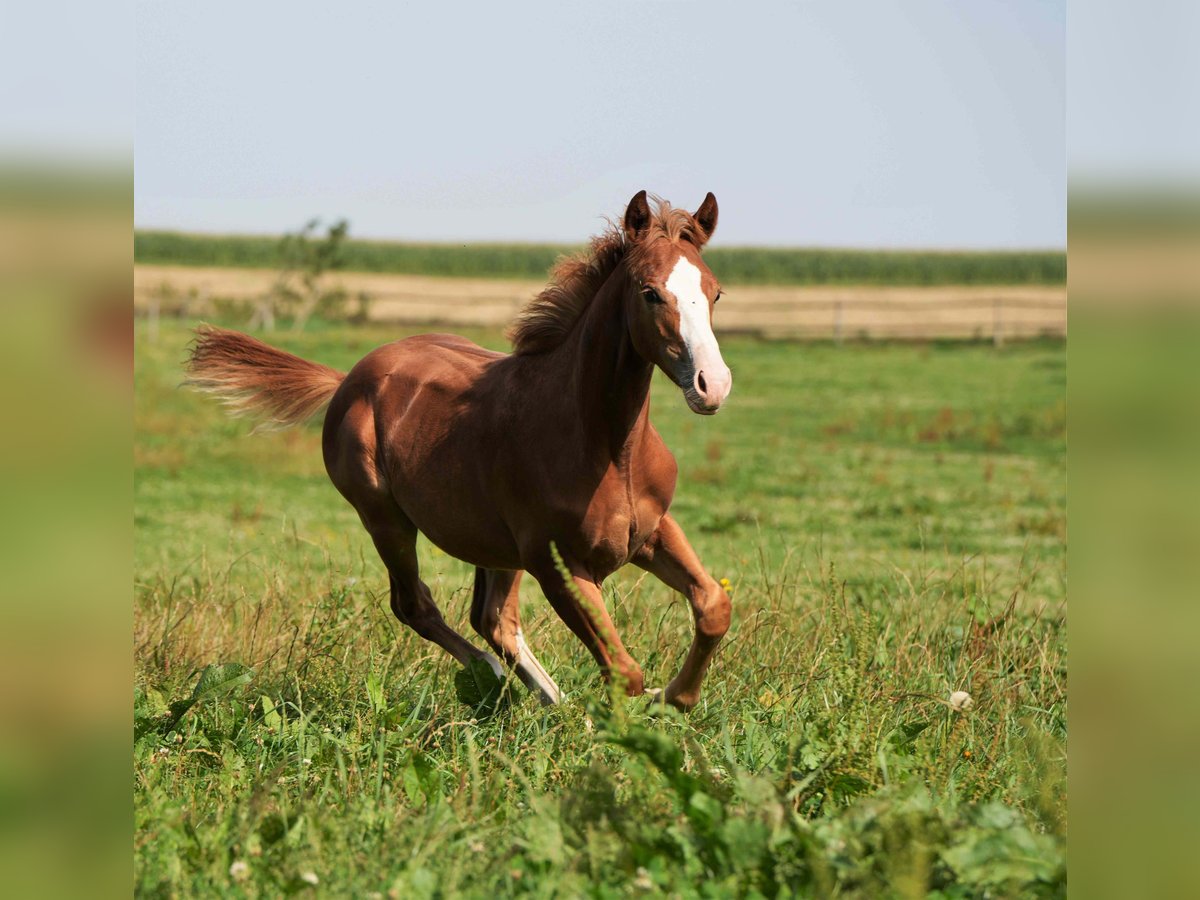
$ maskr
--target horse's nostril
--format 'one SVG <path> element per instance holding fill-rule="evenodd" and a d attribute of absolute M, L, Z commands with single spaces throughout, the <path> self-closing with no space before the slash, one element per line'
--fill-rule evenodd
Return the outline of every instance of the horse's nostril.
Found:
<path fill-rule="evenodd" d="M 699 372 L 697 378 L 697 384 L 698 388 L 701 393 L 707 393 L 707 387 L 703 372 Z"/>

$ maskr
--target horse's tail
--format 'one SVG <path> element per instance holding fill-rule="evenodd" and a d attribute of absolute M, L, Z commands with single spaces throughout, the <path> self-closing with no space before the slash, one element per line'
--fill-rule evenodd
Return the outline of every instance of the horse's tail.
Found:
<path fill-rule="evenodd" d="M 290 427 L 309 419 L 328 403 L 345 377 L 344 373 L 275 348 L 240 332 L 204 325 L 198 327 L 186 368 L 189 376 L 185 383 L 199 390 L 216 395 L 235 415 L 249 415 L 263 420 L 261 427 L 278 429 Z"/>

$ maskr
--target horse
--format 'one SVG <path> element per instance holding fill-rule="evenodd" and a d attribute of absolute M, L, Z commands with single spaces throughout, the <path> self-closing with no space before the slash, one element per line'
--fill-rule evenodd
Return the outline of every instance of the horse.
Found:
<path fill-rule="evenodd" d="M 468 667 L 481 658 L 503 679 L 505 671 L 496 656 L 478 648 L 448 625 L 418 571 L 417 534 L 475 568 L 470 624 L 543 704 L 560 703 L 563 693 L 532 652 L 521 629 L 518 588 L 524 572 L 531 574 L 557 614 L 592 653 L 606 682 L 616 679 L 630 697 L 645 693 L 685 711 L 697 705 L 706 671 L 731 622 L 731 600 L 705 568 L 669 510 L 678 478 L 676 461 L 649 419 L 649 394 L 655 366 L 679 387 L 691 412 L 715 415 L 731 392 L 732 378 L 711 327 L 721 286 L 700 255 L 717 226 L 718 204 L 711 191 L 693 214 L 654 197 L 653 209 L 643 189 L 630 200 L 620 220 L 591 240 L 590 250 L 556 263 L 548 286 L 525 305 L 508 331 L 513 353 L 492 352 L 453 334 L 422 334 L 372 350 L 347 373 L 286 353 L 245 334 L 205 325 L 198 327 L 187 366 L 190 385 L 219 397 L 236 414 L 252 414 L 270 428 L 297 425 L 326 408 L 322 439 L 323 460 L 331 482 L 357 512 L 390 576 L 390 606 L 397 619 Z M 686 597 L 694 618 L 694 636 L 685 661 L 664 690 L 645 691 L 643 672 L 622 643 L 603 601 L 601 586 L 606 578 L 631 562 Z"/>

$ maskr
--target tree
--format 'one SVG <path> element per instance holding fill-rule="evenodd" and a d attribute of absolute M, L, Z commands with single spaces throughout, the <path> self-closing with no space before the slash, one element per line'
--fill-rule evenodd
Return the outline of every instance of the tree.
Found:
<path fill-rule="evenodd" d="M 271 288 L 258 304 L 250 325 L 273 331 L 276 313 L 291 318 L 294 330 L 301 331 L 313 314 L 334 315 L 340 311 L 346 300 L 346 293 L 340 285 L 329 285 L 325 275 L 343 266 L 342 248 L 350 226 L 344 218 L 326 228 L 324 236 L 320 236 L 320 219 L 313 218 L 298 231 L 285 234 L 279 245 L 279 272 Z"/>

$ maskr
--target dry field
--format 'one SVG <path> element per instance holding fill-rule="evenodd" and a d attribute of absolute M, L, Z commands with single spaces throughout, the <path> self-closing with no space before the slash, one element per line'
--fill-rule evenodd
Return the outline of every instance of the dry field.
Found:
<path fill-rule="evenodd" d="M 1002 339 L 1066 334 L 1066 286 L 944 286 L 926 287 L 834 286 L 733 286 L 728 289 L 717 320 L 718 331 L 756 333 L 772 337 L 861 338 L 994 338 L 998 330 Z M 368 295 L 367 319 L 378 322 L 497 327 L 509 322 L 519 307 L 542 287 L 542 282 L 495 279 L 461 279 L 389 274 L 339 273 L 336 277 L 350 296 Z M 135 306 L 147 310 L 157 302 L 190 315 L 210 315 L 214 300 L 250 301 L 267 294 L 277 274 L 273 270 L 146 265 L 134 267 Z"/>

